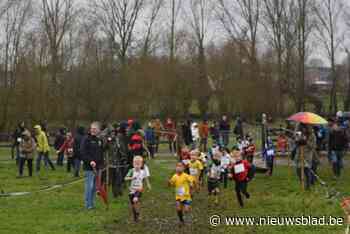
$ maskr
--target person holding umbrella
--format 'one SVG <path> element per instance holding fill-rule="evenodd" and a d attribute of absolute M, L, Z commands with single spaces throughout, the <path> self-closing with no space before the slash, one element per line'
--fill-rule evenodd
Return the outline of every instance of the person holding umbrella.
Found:
<path fill-rule="evenodd" d="M 314 171 L 312 169 L 316 170 L 315 165 L 316 160 L 317 162 L 316 145 L 316 136 L 313 132 L 312 127 L 314 125 L 324 125 L 328 123 L 324 118 L 315 114 L 308 112 L 300 112 L 288 118 L 289 121 L 293 121 L 301 123 L 300 130 L 295 133 L 296 149 L 296 155 L 295 160 L 297 168 L 297 173 L 300 179 L 302 185 L 302 189 L 308 189 L 315 179 L 313 175 Z"/>
<path fill-rule="evenodd" d="M 305 188 L 309 189 L 312 183 L 312 175 L 311 171 L 312 161 L 314 157 L 313 154 L 315 153 L 316 147 L 316 138 L 312 131 L 311 126 L 302 124 L 300 126 L 300 131 L 296 133 L 296 143 L 298 147 L 297 149 L 297 153 L 295 159 L 296 166 L 297 170 L 297 174 L 300 181 L 304 180 L 304 184 L 306 181 Z M 302 165 L 302 160 L 304 160 L 304 165 Z M 302 176 L 302 171 L 303 169 L 304 176 Z M 303 156 L 302 158 L 302 154 L 303 152 Z M 304 177 L 306 178 L 301 178 Z"/>

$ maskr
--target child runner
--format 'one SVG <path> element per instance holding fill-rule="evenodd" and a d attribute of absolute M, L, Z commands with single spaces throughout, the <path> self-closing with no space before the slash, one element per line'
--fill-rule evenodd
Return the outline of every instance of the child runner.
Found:
<path fill-rule="evenodd" d="M 239 204 L 243 209 L 244 205 L 241 193 L 244 194 L 247 199 L 249 199 L 250 195 L 247 191 L 247 187 L 249 179 L 248 174 L 251 167 L 251 166 L 247 160 L 243 160 L 242 155 L 242 154 L 237 151 L 232 151 L 232 155 L 235 160 L 231 167 L 231 173 L 233 173 L 229 176 L 232 177 L 235 181 L 235 188 L 237 199 L 239 203 Z"/>
<path fill-rule="evenodd" d="M 188 214 L 191 210 L 191 202 L 192 204 L 191 191 L 193 186 L 194 180 L 193 182 L 193 177 L 184 172 L 185 167 L 184 167 L 183 163 L 180 162 L 176 164 L 176 174 L 172 176 L 172 177 L 169 181 L 169 186 L 171 186 L 175 187 L 176 193 L 176 206 L 177 214 L 179 218 L 180 224 L 184 225 L 184 212 Z"/>
<path fill-rule="evenodd" d="M 212 159 L 209 164 L 208 167 L 208 192 L 209 198 L 212 196 L 214 196 L 215 200 L 214 201 L 215 204 L 218 204 L 219 200 L 218 201 L 218 196 L 220 191 L 219 189 L 221 170 L 221 157 L 222 153 L 219 151 L 217 151 L 212 157 Z"/>
<path fill-rule="evenodd" d="M 272 176 L 274 164 L 275 152 L 273 143 L 271 139 L 269 138 L 267 143 L 265 147 L 264 157 L 265 157 L 267 169 L 268 169 L 267 174 L 268 176 Z"/>
<path fill-rule="evenodd" d="M 189 163 L 189 171 L 191 176 L 193 176 L 194 182 L 194 188 L 196 192 L 199 192 L 200 188 L 199 182 L 199 178 L 203 169 L 203 167 L 202 163 L 198 160 L 198 156 L 200 155 L 200 151 L 198 150 L 192 150 L 190 154 L 191 159 Z"/>
<path fill-rule="evenodd" d="M 189 170 L 189 164 L 191 157 L 189 148 L 186 146 L 184 146 L 181 150 L 181 156 L 180 154 L 181 158 L 180 161 L 182 162 L 185 168 L 185 172 L 188 174 L 190 173 Z"/>
<path fill-rule="evenodd" d="M 205 177 L 204 179 L 204 177 L 206 173 L 207 169 L 207 155 L 205 153 L 201 152 L 199 157 L 199 161 L 201 162 L 203 166 L 203 170 L 201 170 L 201 173 L 199 178 L 199 182 L 202 187 L 204 184 Z"/>
<path fill-rule="evenodd" d="M 143 184 L 145 180 L 150 191 L 151 187 L 148 177 L 148 172 L 142 169 L 143 165 L 143 158 L 140 156 L 135 156 L 133 160 L 133 168 L 129 170 L 129 171 L 125 178 L 126 181 L 130 181 L 130 185 L 129 190 L 130 190 L 129 197 L 130 203 L 132 207 L 133 216 L 135 222 L 138 222 L 140 213 L 140 200 L 143 190 Z"/>
<path fill-rule="evenodd" d="M 221 179 L 220 177 L 221 183 L 225 184 L 224 185 L 225 190 L 227 188 L 228 176 L 228 169 L 231 162 L 230 152 L 228 148 L 223 148 L 225 149 L 221 149 L 222 153 L 222 155 L 220 159 L 221 173 Z"/>
<path fill-rule="evenodd" d="M 67 160 L 67 172 L 71 172 L 71 167 L 75 168 L 74 167 L 73 152 L 74 140 L 73 136 L 71 132 L 67 132 L 63 145 L 61 146 L 57 152 L 58 155 L 62 153 L 62 151 Z"/>

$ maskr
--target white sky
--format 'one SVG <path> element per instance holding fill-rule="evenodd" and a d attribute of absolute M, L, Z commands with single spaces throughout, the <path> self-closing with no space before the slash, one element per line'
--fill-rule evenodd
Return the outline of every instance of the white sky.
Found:
<path fill-rule="evenodd" d="M 224 30 L 220 23 L 216 18 L 213 11 L 207 26 L 207 31 L 206 44 L 211 43 L 220 44 L 228 37 Z M 159 20 L 155 26 L 155 31 L 157 31 L 160 35 L 163 40 L 169 31 L 170 19 L 170 0 L 165 0 L 165 5 L 160 14 Z M 177 30 L 185 29 L 186 30 L 190 30 L 189 15 L 189 3 L 193 0 L 182 0 L 182 10 L 178 16 L 178 21 Z M 329 65 L 329 60 L 326 55 L 323 48 L 313 41 L 313 37 L 308 45 L 312 46 L 312 53 L 309 58 L 318 58 L 322 60 L 326 65 Z M 145 14 L 141 14 L 141 20 L 138 20 L 134 37 L 139 38 L 144 34 L 145 28 Z M 260 27 L 259 31 L 258 40 L 260 48 L 260 51 L 263 51 L 266 46 L 268 42 L 265 35 L 263 35 L 264 27 Z M 336 58 L 338 64 L 343 61 L 345 57 L 344 49 L 342 47 L 337 51 Z M 77 6 L 86 7 L 91 0 L 75 0 L 77 5 Z M 344 43 L 345 45 L 350 47 L 350 30 L 345 37 L 346 39 Z M 341 33 L 344 33 L 345 29 L 345 18 L 341 18 L 341 23 L 342 25 L 340 29 Z M 342 0 L 346 4 L 350 9 L 350 0 Z M 42 0 L 33 0 L 34 2 L 38 3 Z M 212 2 L 215 6 L 215 0 Z M 0 0 L 0 4 L 1 2 L 4 0 Z M 147 1 L 152 1 L 150 0 L 144 0 Z M 341 0 L 334 0 L 339 1 Z"/>

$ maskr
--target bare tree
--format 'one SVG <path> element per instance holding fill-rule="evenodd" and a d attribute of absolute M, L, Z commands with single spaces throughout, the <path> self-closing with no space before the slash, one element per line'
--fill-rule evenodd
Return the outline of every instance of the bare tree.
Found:
<path fill-rule="evenodd" d="M 176 26 L 178 15 L 180 11 L 181 7 L 181 0 L 171 0 L 171 14 L 170 35 L 169 40 L 170 56 L 169 54 L 170 61 L 173 61 L 175 57 L 176 45 L 176 36 L 175 34 L 176 30 Z"/>
<path fill-rule="evenodd" d="M 197 56 L 198 78 L 198 82 L 194 89 L 199 92 L 197 94 L 199 105 L 200 111 L 204 115 L 208 108 L 208 101 L 210 96 L 209 91 L 209 87 L 207 69 L 205 49 L 205 44 L 207 37 L 207 28 L 211 19 L 212 15 L 212 10 L 213 8 L 210 0 L 191 0 L 189 10 L 190 11 L 187 15 L 189 23 L 191 27 L 192 35 L 195 45 L 197 49 Z"/>
<path fill-rule="evenodd" d="M 60 69 L 62 69 L 62 61 L 60 61 L 60 48 L 62 44 L 62 40 L 69 30 L 74 22 L 75 17 L 77 12 L 75 11 L 73 3 L 74 3 L 74 0 L 42 0 L 42 21 L 43 25 L 49 44 L 51 58 L 50 69 L 51 77 L 54 84 L 58 83 L 57 76 Z"/>
<path fill-rule="evenodd" d="M 19 0 L 15 1 L 17 0 L 0 0 L 0 19 L 11 7 L 12 6 Z"/>
<path fill-rule="evenodd" d="M 316 5 L 314 7 L 314 11 L 316 15 L 318 20 L 316 25 L 316 35 L 326 52 L 331 65 L 331 72 L 332 84 L 330 94 L 330 99 L 329 114 L 335 114 L 338 108 L 337 101 L 337 84 L 336 67 L 335 60 L 336 54 L 344 38 L 344 34 L 340 32 L 340 22 L 343 18 L 344 8 L 344 3 L 340 0 L 318 0 Z"/>
<path fill-rule="evenodd" d="M 1 51 L 3 54 L 4 61 L 2 62 L 3 66 L 3 71 L 0 70 L 3 74 L 3 80 L 0 81 L 3 88 L 1 94 L 0 98 L 1 102 L 2 114 L 0 125 L 0 129 L 4 128 L 8 121 L 9 107 L 11 105 L 11 101 L 14 97 L 14 93 L 16 86 L 16 80 L 17 68 L 21 51 L 21 43 L 23 38 L 24 30 L 26 26 L 26 21 L 29 16 L 31 8 L 31 1 L 19 1 L 17 2 L 13 2 L 11 6 L 7 10 L 4 15 L 3 27 L 4 31 L 2 35 L 4 35 L 4 39 L 3 46 L 0 46 Z"/>
<path fill-rule="evenodd" d="M 231 38 L 234 41 L 242 47 L 245 51 L 249 58 L 251 64 L 256 65 L 257 59 L 256 57 L 257 53 L 256 49 L 257 43 L 257 36 L 260 18 L 261 10 L 261 0 L 218 0 L 218 4 L 217 13 L 218 17 L 224 28 Z"/>
<path fill-rule="evenodd" d="M 124 66 L 127 62 L 127 58 L 128 52 L 134 38 L 133 37 L 137 20 L 139 19 L 140 13 L 144 5 L 144 0 L 94 0 L 91 6 L 92 11 L 94 16 L 100 24 L 103 32 L 105 33 L 112 43 L 112 47 L 116 52 L 122 66 Z"/>
<path fill-rule="evenodd" d="M 149 14 L 146 19 L 146 31 L 145 35 L 143 39 L 143 53 L 142 51 L 143 56 L 147 56 L 150 52 L 152 46 L 153 38 L 154 40 L 153 33 L 153 29 L 157 19 L 159 15 L 159 13 L 164 4 L 164 0 L 150 0 L 148 7 L 149 13 Z"/>
<path fill-rule="evenodd" d="M 345 51 L 347 55 L 347 76 L 348 80 L 347 81 L 346 96 L 344 102 L 344 110 L 349 110 L 350 106 L 350 53 L 349 49 L 345 48 Z"/>
<path fill-rule="evenodd" d="M 273 0 L 264 0 L 265 12 L 264 10 L 263 20 L 264 18 L 263 24 L 265 27 L 268 37 L 269 37 L 273 47 L 277 54 L 277 72 L 279 88 L 279 110 L 282 115 L 284 108 L 283 109 L 284 101 L 284 89 L 285 83 L 283 77 L 283 55 L 285 50 L 283 33 L 283 29 L 285 21 L 284 16 L 285 16 L 284 11 L 286 11 L 287 5 L 287 1 Z"/>
<path fill-rule="evenodd" d="M 296 107 L 298 111 L 303 111 L 305 108 L 306 93 L 305 92 L 305 64 L 307 56 L 307 43 L 313 27 L 311 19 L 313 7 L 313 0 L 298 0 L 296 5 L 297 11 L 297 34 L 298 40 L 297 38 L 298 58 L 298 71 L 297 94 L 297 100 Z"/>

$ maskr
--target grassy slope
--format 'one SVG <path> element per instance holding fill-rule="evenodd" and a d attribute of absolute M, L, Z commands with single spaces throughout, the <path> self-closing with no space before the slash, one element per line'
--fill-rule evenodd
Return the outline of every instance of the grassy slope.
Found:
<path fill-rule="evenodd" d="M 325 215 L 342 216 L 342 211 L 337 203 L 332 203 L 325 199 L 325 192 L 318 186 L 310 192 L 301 193 L 294 174 L 288 179 L 289 170 L 285 167 L 278 167 L 273 178 L 267 178 L 263 175 L 257 175 L 256 179 L 249 185 L 249 190 L 252 196 L 244 209 L 238 208 L 236 199 L 233 195 L 233 186 L 231 182 L 229 187 L 221 196 L 220 206 L 214 207 L 208 203 L 205 190 L 195 196 L 194 202 L 193 219 L 194 225 L 179 229 L 174 208 L 174 199 L 173 189 L 169 189 L 166 185 L 167 179 L 173 172 L 175 160 L 170 158 L 150 162 L 153 188 L 151 192 L 146 192 L 142 198 L 143 203 L 142 212 L 142 220 L 140 224 L 134 224 L 130 221 L 130 217 L 126 194 L 121 198 L 112 200 L 110 211 L 106 211 L 99 201 L 96 211 L 89 212 L 83 210 L 83 184 L 80 183 L 50 192 L 39 193 L 24 197 L 6 198 L 0 198 L 0 205 L 1 209 L 0 216 L 0 233 L 150 233 L 260 233 L 343 233 L 345 227 L 222 227 L 210 229 L 208 225 L 208 218 L 210 214 L 249 216 L 279 216 L 283 215 L 294 216 L 303 214 L 317 216 Z M 61 168 L 56 172 L 42 172 L 41 177 L 46 179 L 33 178 L 15 179 L 16 174 L 14 165 L 0 162 L 0 185 L 5 187 L 5 191 L 21 191 L 29 189 L 33 190 L 43 186 L 73 179 L 67 174 Z M 332 185 L 336 186 L 340 191 L 350 193 L 348 178 L 350 172 L 346 172 L 342 180 L 336 183 L 330 180 Z M 331 175 L 325 164 L 321 175 L 326 178 L 331 178 Z M 2 154 L 0 159 L 6 155 Z"/>

